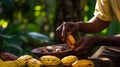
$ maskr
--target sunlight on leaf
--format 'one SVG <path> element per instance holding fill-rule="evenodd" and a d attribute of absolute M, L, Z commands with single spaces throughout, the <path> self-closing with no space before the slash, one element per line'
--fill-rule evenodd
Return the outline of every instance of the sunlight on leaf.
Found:
<path fill-rule="evenodd" d="M 88 16 L 84 16 L 84 21 L 88 21 Z"/>
<path fill-rule="evenodd" d="M 89 8 L 87 4 L 84 9 L 85 11 L 89 11 Z"/>
<path fill-rule="evenodd" d="M 40 5 L 36 5 L 34 8 L 34 10 L 39 11 L 41 10 L 41 6 Z"/>
<path fill-rule="evenodd" d="M 48 25 L 45 25 L 44 28 L 44 30 L 49 30 L 50 29 Z"/>
<path fill-rule="evenodd" d="M 6 28 L 8 26 L 8 22 L 3 19 L 0 20 L 0 25 L 2 28 Z"/>
<path fill-rule="evenodd" d="M 42 16 L 45 16 L 47 14 L 45 12 L 41 12 Z"/>
<path fill-rule="evenodd" d="M 50 32 L 49 36 L 52 38 L 54 38 L 55 35 L 54 32 Z"/>
<path fill-rule="evenodd" d="M 51 19 L 55 16 L 52 14 L 50 14 L 49 17 Z"/>
<path fill-rule="evenodd" d="M 34 13 L 34 17 L 35 15 L 36 17 L 40 15 L 40 13 L 41 12 L 37 11 Z"/>
<path fill-rule="evenodd" d="M 101 32 L 104 34 L 108 33 L 107 32 L 107 29 L 105 29 Z"/>

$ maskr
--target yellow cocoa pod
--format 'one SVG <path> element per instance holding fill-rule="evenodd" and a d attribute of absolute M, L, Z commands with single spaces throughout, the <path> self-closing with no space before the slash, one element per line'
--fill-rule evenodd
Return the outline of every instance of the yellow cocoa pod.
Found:
<path fill-rule="evenodd" d="M 4 61 L 0 59 L 0 63 Z"/>
<path fill-rule="evenodd" d="M 90 60 L 84 59 L 80 59 L 82 60 L 79 60 L 73 63 L 72 66 L 73 67 L 95 67 L 94 62 L 93 62 Z"/>
<path fill-rule="evenodd" d="M 17 67 L 25 67 L 27 63 L 27 61 L 20 59 L 19 60 L 15 60 L 15 65 L 16 63 Z"/>
<path fill-rule="evenodd" d="M 55 67 L 59 65 L 61 63 L 60 58 L 59 58 L 55 56 L 50 55 L 46 55 L 41 57 L 40 58 L 40 62 L 41 60 L 42 64 L 48 67 Z"/>
<path fill-rule="evenodd" d="M 16 60 L 12 61 L 5 61 L 0 63 L 0 67 L 25 67 L 26 65 L 26 61 L 20 60 Z"/>
<path fill-rule="evenodd" d="M 74 47 L 75 42 L 76 42 L 74 38 L 71 34 L 72 33 L 67 33 L 66 45 L 67 44 L 72 50 Z"/>
<path fill-rule="evenodd" d="M 33 58 L 31 55 L 22 55 L 24 56 L 20 56 L 17 60 L 15 60 L 16 65 L 17 63 L 17 67 L 24 67 L 28 64 L 26 64 L 29 60 Z"/>
<path fill-rule="evenodd" d="M 27 62 L 27 66 L 30 67 L 42 67 L 42 63 L 38 60 L 34 58 L 32 59 L 31 59 Z"/>
<path fill-rule="evenodd" d="M 68 56 L 64 57 L 61 59 L 62 65 L 67 66 L 71 66 L 72 64 L 73 63 L 78 60 L 78 57 L 73 55 Z"/>
<path fill-rule="evenodd" d="M 24 56 L 20 56 L 17 60 L 22 60 L 27 61 L 33 58 L 31 55 L 22 55 Z"/>
<path fill-rule="evenodd" d="M 17 67 L 17 66 L 14 61 L 5 61 L 0 63 L 0 67 Z"/>

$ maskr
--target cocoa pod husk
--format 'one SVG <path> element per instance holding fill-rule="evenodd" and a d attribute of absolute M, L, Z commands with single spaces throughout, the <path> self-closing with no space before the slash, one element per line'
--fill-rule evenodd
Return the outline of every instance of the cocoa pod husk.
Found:
<path fill-rule="evenodd" d="M 19 57 L 14 54 L 7 52 L 3 52 L 5 53 L 1 53 L 0 58 L 4 61 L 8 61 L 9 60 L 10 61 L 18 59 L 18 58 Z"/>

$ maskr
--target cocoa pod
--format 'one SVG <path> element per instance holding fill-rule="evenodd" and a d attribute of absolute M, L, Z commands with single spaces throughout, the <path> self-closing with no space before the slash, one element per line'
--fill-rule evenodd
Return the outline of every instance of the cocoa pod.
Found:
<path fill-rule="evenodd" d="M 20 60 L 27 61 L 33 58 L 31 55 L 24 55 L 20 56 L 17 60 Z"/>
<path fill-rule="evenodd" d="M 43 64 L 41 63 L 42 62 L 34 58 L 33 58 L 31 59 L 27 62 L 27 66 L 30 67 L 43 67 Z"/>
<path fill-rule="evenodd" d="M 7 61 L 10 60 L 8 61 L 12 60 L 10 61 L 15 60 L 19 57 L 13 54 L 8 52 L 3 52 L 5 53 L 1 53 L 0 57 L 3 61 Z"/>
<path fill-rule="evenodd" d="M 74 49 L 75 45 L 74 45 L 76 41 L 75 40 L 73 36 L 72 37 L 71 33 L 67 33 L 67 35 L 66 44 L 72 49 Z"/>

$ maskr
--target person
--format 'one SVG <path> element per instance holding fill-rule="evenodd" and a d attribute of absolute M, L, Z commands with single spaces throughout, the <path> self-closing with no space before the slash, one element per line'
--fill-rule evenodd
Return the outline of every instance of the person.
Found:
<path fill-rule="evenodd" d="M 63 40 L 65 40 L 68 32 L 71 32 L 73 34 L 76 32 L 94 33 L 97 33 L 101 31 L 109 26 L 111 21 L 114 19 L 117 19 L 120 23 L 120 0 L 97 0 L 95 8 L 94 16 L 87 22 L 82 21 L 74 22 L 63 22 L 61 25 L 57 27 L 56 32 Z M 105 57 L 110 58 L 113 62 L 114 64 L 115 62 L 116 67 L 120 67 L 120 40 L 120 36 L 118 35 L 116 36 L 86 36 L 80 37 L 75 44 L 75 46 L 74 51 L 77 52 L 86 53 L 90 51 L 90 50 L 96 46 L 101 46 L 98 50 L 98 51 L 94 52 L 96 53 L 92 55 L 94 56 L 90 56 L 94 58 Z"/>

